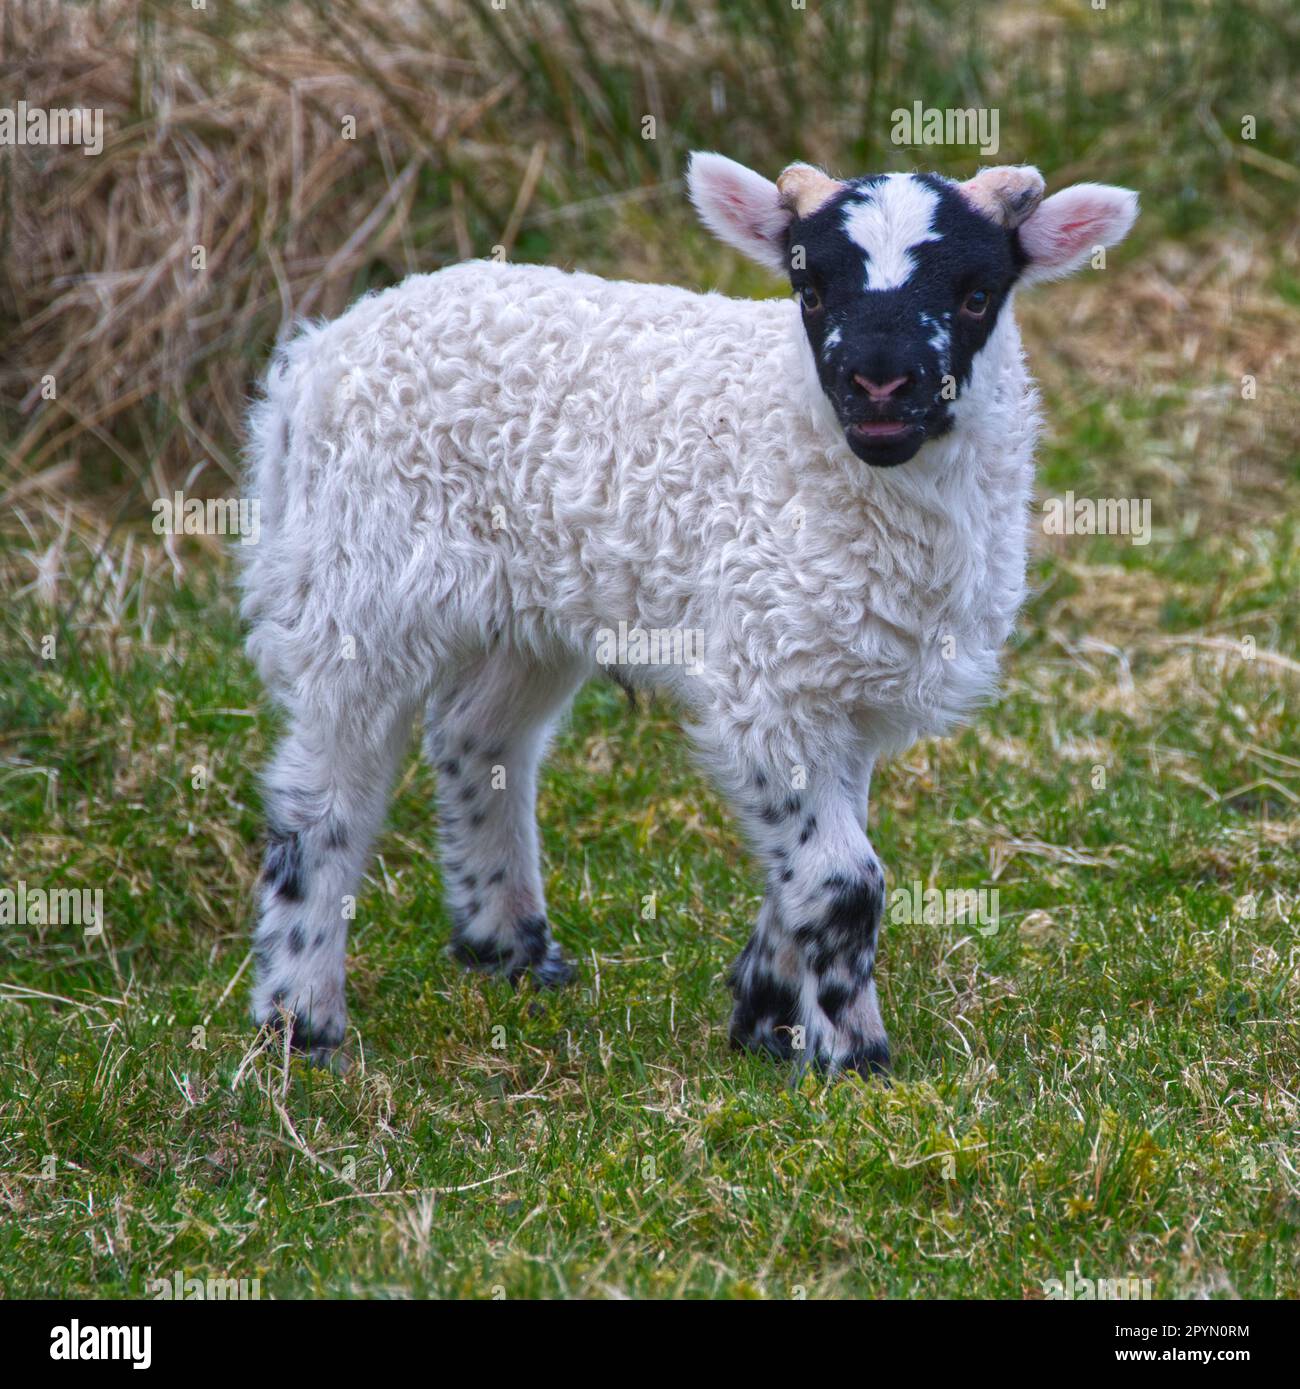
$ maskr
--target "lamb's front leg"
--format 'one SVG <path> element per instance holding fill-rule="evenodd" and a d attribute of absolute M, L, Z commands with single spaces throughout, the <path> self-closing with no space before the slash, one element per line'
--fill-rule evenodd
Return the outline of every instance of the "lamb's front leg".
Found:
<path fill-rule="evenodd" d="M 888 1071 L 889 1048 L 877 1001 L 874 967 L 884 896 L 883 872 L 859 819 L 855 796 L 845 777 L 809 775 L 807 790 L 789 790 L 776 774 L 757 772 L 750 778 L 743 808 L 767 875 L 767 891 L 754 933 L 732 970 L 731 982 L 736 1001 L 731 1026 L 732 1044 L 833 1070 L 854 1069 L 866 1075 Z"/>

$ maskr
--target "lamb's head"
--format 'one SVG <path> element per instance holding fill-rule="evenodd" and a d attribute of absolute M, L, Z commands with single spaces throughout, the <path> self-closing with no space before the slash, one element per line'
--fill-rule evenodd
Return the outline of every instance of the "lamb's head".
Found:
<path fill-rule="evenodd" d="M 687 176 L 691 197 L 704 223 L 723 240 L 791 279 L 819 378 L 853 452 L 870 465 L 893 466 L 910 460 L 924 443 L 951 431 L 959 417 L 956 401 L 978 414 L 976 392 L 996 389 L 996 379 L 975 369 L 1000 323 L 1010 317 L 1013 288 L 1070 274 L 1089 260 L 1098 246 L 1112 246 L 1126 235 L 1137 214 L 1137 195 L 1129 190 L 1093 184 L 1076 185 L 1044 200 L 1044 180 L 1036 169 L 1016 165 L 985 169 L 963 184 L 925 174 L 890 174 L 839 181 L 806 164 L 791 164 L 774 183 L 719 154 L 693 154 Z"/>

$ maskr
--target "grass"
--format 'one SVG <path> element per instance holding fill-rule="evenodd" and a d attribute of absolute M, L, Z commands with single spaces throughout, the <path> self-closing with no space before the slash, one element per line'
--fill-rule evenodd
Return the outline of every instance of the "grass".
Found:
<path fill-rule="evenodd" d="M 897 884 L 998 888 L 1001 918 L 993 935 L 951 925 L 889 925 L 883 941 L 883 996 L 898 1063 L 894 1086 L 803 1079 L 727 1050 L 724 969 L 745 938 L 761 890 L 718 804 L 691 771 L 668 709 L 631 710 L 613 687 L 586 690 L 551 762 L 541 795 L 548 887 L 557 933 L 583 967 L 575 989 L 546 999 L 462 973 L 443 953 L 448 932 L 432 858 L 431 772 L 412 755 L 358 911 L 350 979 L 358 1066 L 346 1079 L 310 1069 L 251 1034 L 240 983 L 259 823 L 254 775 L 272 731 L 244 662 L 226 569 L 197 554 L 178 584 L 147 548 L 120 560 L 95 623 L 59 636 L 49 608 L 10 610 L 8 634 L 29 645 L 54 630 L 63 654 L 5 663 L 4 881 L 103 887 L 109 927 L 101 941 L 66 926 L 3 929 L 0 1191 L 14 1218 L 0 1223 L 0 1265 L 15 1291 L 138 1296 L 155 1276 L 260 1277 L 265 1294 L 798 1296 L 1036 1296 L 1051 1276 L 1151 1277 L 1158 1294 L 1297 1295 L 1296 926 L 1300 769 L 1295 690 L 1300 549 L 1291 519 L 1243 537 L 1216 533 L 1142 548 L 1104 537 L 1037 566 L 1037 589 L 998 704 L 955 740 L 924 743 L 881 774 L 872 837 Z"/>
<path fill-rule="evenodd" d="M 805 31 L 776 4 L 670 5 L 633 66 L 620 46 L 638 6 L 464 8 L 431 40 L 431 1 L 387 16 L 363 4 L 286 6 L 276 29 L 260 5 L 224 6 L 212 32 L 150 5 L 68 8 L 58 24 L 106 25 L 102 48 L 133 60 L 92 70 L 129 133 L 100 164 L 51 166 L 78 236 L 34 249 L 20 164 L 6 165 L 0 329 L 15 349 L 1 375 L 0 886 L 102 888 L 107 930 L 0 922 L 0 1279 L 7 1294 L 144 1295 L 155 1277 L 259 1277 L 264 1296 L 1040 1297 L 1052 1277 L 1150 1278 L 1157 1296 L 1297 1297 L 1300 939 L 1300 447 L 1290 390 L 1300 363 L 1300 268 L 1284 57 L 1295 20 L 1271 5 L 1053 6 L 996 5 L 983 26 L 946 4 L 814 14 Z M 241 649 L 229 559 L 203 540 L 166 548 L 148 528 L 148 499 L 184 480 L 198 493 L 229 484 L 240 402 L 274 332 L 281 298 L 333 311 L 357 291 L 491 243 L 516 218 L 516 256 L 758 295 L 776 287 L 695 230 L 672 181 L 691 142 L 772 166 L 799 153 L 847 168 L 963 165 L 966 152 L 896 150 L 881 141 L 889 108 L 915 100 L 1003 105 L 1004 157 L 1037 159 L 1058 183 L 1093 176 L 1141 187 L 1145 217 L 1106 272 L 1038 292 L 1021 313 L 1050 424 L 1040 457 L 1041 494 L 1149 499 L 1152 538 L 1043 536 L 999 699 L 954 739 L 924 742 L 877 774 L 871 834 L 891 884 L 998 890 L 998 929 L 886 922 L 880 985 L 897 1064 L 894 1085 L 802 1078 L 726 1049 L 727 971 L 757 912 L 761 886 L 721 806 L 691 768 L 670 707 L 631 707 L 612 686 L 585 690 L 546 770 L 540 804 L 550 913 L 580 982 L 545 998 L 463 973 L 446 957 L 430 770 L 411 753 L 357 911 L 350 977 L 355 1067 L 346 1077 L 307 1068 L 247 1025 L 248 933 L 260 824 L 256 775 L 276 730 Z M 239 172 L 201 200 L 228 260 L 172 323 L 169 291 L 128 297 L 185 205 L 165 176 L 181 131 L 200 170 Z M 284 142 L 266 140 L 281 75 L 333 102 L 368 96 L 361 143 L 340 153 L 309 120 L 299 154 L 316 194 L 303 201 Z M 419 166 L 379 224 L 336 263 L 331 256 L 419 152 Z M 33 93 L 77 70 L 65 44 L 33 45 Z M 63 361 L 57 401 L 21 404 L 41 362 Z M 652 149 L 632 133 L 651 89 L 669 114 Z M 195 101 L 163 127 L 150 124 L 167 83 Z M 148 160 L 157 161 L 151 225 L 131 200 Z M 1262 118 L 1257 146 L 1225 137 L 1243 109 Z M 821 50 L 831 53 L 826 89 L 799 84 Z M 529 200 L 519 196 L 538 141 L 547 147 Z M 709 104 L 709 73 L 721 64 L 729 104 Z M 997 61 L 1031 44 L 1038 63 Z"/>

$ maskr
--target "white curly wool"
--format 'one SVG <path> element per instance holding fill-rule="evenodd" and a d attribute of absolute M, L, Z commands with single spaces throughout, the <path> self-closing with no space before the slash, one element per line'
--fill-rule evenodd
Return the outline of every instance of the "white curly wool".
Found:
<path fill-rule="evenodd" d="M 254 1011 L 260 1022 L 292 1016 L 295 1042 L 327 1056 L 343 1041 L 346 936 L 362 874 L 413 719 L 423 710 L 428 754 L 438 769 L 439 831 L 456 954 L 476 966 L 556 984 L 569 974 L 546 922 L 534 811 L 536 776 L 550 730 L 580 684 L 603 665 L 623 684 L 662 688 L 674 697 L 702 761 L 731 801 L 768 879 L 756 932 L 734 968 L 737 1044 L 870 1072 L 889 1061 L 873 973 L 884 878 L 864 829 L 869 778 L 877 756 L 948 727 L 993 687 L 1000 650 L 1024 596 L 1027 516 L 1038 413 L 1009 299 L 976 339 L 945 298 L 944 259 L 986 245 L 1009 267 L 1014 229 L 1042 198 L 1037 171 L 1004 170 L 961 187 L 891 178 L 842 185 L 800 164 L 777 186 L 716 156 L 698 156 L 691 191 L 710 225 L 770 264 L 793 217 L 855 276 L 867 320 L 907 304 L 913 268 L 931 286 L 928 310 L 912 317 L 918 375 L 898 374 L 886 337 L 863 338 L 854 307 L 828 332 L 820 297 L 756 302 L 484 260 L 460 264 L 365 299 L 332 324 L 305 328 L 277 355 L 252 421 L 250 492 L 261 500 L 261 543 L 243 547 L 249 650 L 289 723 L 265 782 L 270 835 L 260 895 Z M 922 403 L 944 426 L 901 466 L 870 466 L 846 444 L 846 427 L 866 452 L 892 448 L 888 423 L 899 383 L 938 382 L 960 327 L 969 365 L 959 394 Z M 1061 210 L 1042 203 L 1037 238 L 1057 259 L 1078 256 L 1084 237 L 1118 217 L 1118 189 Z M 882 364 L 875 383 L 855 372 L 850 350 Z M 989 296 L 957 297 L 962 313 L 978 319 Z"/>
<path fill-rule="evenodd" d="M 473 260 L 365 299 L 333 324 L 304 330 L 279 357 L 255 420 L 252 491 L 261 498 L 264 535 L 245 568 L 251 652 L 265 681 L 308 716 L 365 730 L 415 700 L 470 647 L 499 632 L 521 653 L 549 661 L 560 650 L 594 661 L 599 633 L 619 626 L 702 632 L 702 669 L 631 667 L 627 675 L 671 688 L 699 736 L 726 759 L 776 767 L 816 766 L 844 742 L 894 749 L 947 727 L 992 685 L 999 653 L 1024 594 L 1025 541 L 1037 412 L 1013 318 L 1004 316 L 957 408 L 959 426 L 905 468 L 871 470 L 851 453 L 819 387 L 794 303 L 739 300 L 531 267 Z"/>

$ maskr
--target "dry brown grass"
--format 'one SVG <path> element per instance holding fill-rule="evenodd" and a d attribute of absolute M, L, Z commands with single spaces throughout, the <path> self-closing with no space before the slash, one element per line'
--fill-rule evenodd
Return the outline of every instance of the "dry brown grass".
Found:
<path fill-rule="evenodd" d="M 107 134 L 103 157 L 88 160 L 74 147 L 15 161 L 5 245 L 18 336 L 0 387 L 17 398 L 23 424 L 8 461 L 22 491 L 65 490 L 70 465 L 114 457 L 125 480 L 147 478 L 159 492 L 213 463 L 228 484 L 237 477 L 236 440 L 255 361 L 270 328 L 299 314 L 337 312 L 351 295 L 357 270 L 377 255 L 413 259 L 408 223 L 416 172 L 426 157 L 378 94 L 384 89 L 430 132 L 455 121 L 467 107 L 412 79 L 413 53 L 383 52 L 369 80 L 303 30 L 311 7 L 289 7 L 281 31 L 263 30 L 259 46 L 211 35 L 188 12 L 118 3 L 86 8 L 34 6 L 9 13 L 26 57 L 24 89 L 30 104 L 103 107 Z M 377 141 L 391 177 L 376 190 L 368 177 Z M 57 380 L 58 400 L 42 403 L 38 378 L 48 371 Z M 356 116 L 358 140 L 340 139 L 342 112 Z M 205 269 L 194 268 L 195 247 L 204 247 Z"/>
<path fill-rule="evenodd" d="M 1182 533 L 1193 533 L 1202 520 L 1219 528 L 1285 508 L 1300 432 L 1300 418 L 1291 384 L 1300 378 L 1300 311 L 1277 293 L 1273 282 L 1284 275 L 1300 280 L 1300 233 L 1294 228 L 1281 236 L 1257 227 L 1233 225 L 1226 232 L 1157 245 L 1139 263 L 1122 266 L 1120 288 L 1111 274 L 1085 277 L 1065 291 L 1027 299 L 1021 313 L 1035 370 L 1048 392 L 1068 400 L 1085 379 L 1103 401 L 1103 420 L 1135 442 L 1122 461 L 1122 483 L 1133 495 L 1178 497 Z M 1047 538 L 1047 547 L 1063 553 L 1069 542 Z M 1134 401 L 1142 402 L 1142 422 L 1133 420 Z M 1242 396 L 1252 378 L 1254 398 Z"/>
<path fill-rule="evenodd" d="M 668 142 L 639 141 L 580 62 L 586 44 L 608 57 L 643 39 L 639 81 L 652 103 L 707 69 L 734 78 L 742 56 L 706 13 L 690 32 L 638 5 L 581 4 L 581 33 L 557 13 L 524 6 L 506 19 L 453 0 L 391 6 L 374 0 L 295 0 L 263 16 L 255 5 L 217 17 L 174 5 L 109 0 L 86 8 L 37 3 L 6 8 L 7 73 L 30 106 L 103 108 L 106 140 L 102 156 L 89 160 L 75 146 L 13 152 L 4 202 L 1 314 L 13 331 L 0 383 L 17 425 L 8 452 L 4 501 L 133 482 L 158 493 L 179 482 L 219 491 L 237 480 L 240 420 L 248 392 L 273 335 L 299 316 L 336 314 L 365 287 L 517 240 L 545 180 L 552 214 L 590 211 L 576 186 L 613 187 L 612 200 L 649 191 L 676 173 Z M 566 111 L 530 111 L 521 99 L 522 76 L 533 62 L 544 64 Z M 49 373 L 57 383 L 57 399 L 42 400 L 41 381 Z M 622 146 L 623 168 L 609 168 L 608 148 Z"/>
<path fill-rule="evenodd" d="M 1273 464 L 1297 433 L 1278 384 L 1295 371 L 1296 311 L 1269 284 L 1279 268 L 1296 279 L 1295 227 L 1276 235 L 1277 212 L 1300 180 L 1293 162 L 1228 137 L 1235 67 L 1218 39 L 1227 11 L 1207 0 L 1153 34 L 1015 4 L 996 7 L 985 32 L 941 0 L 888 11 L 857 4 L 786 13 L 779 7 L 703 4 L 679 11 L 634 0 L 514 0 L 504 13 L 470 0 L 294 0 L 269 8 L 257 0 L 202 12 L 153 0 L 107 0 L 81 7 L 31 0 L 5 7 L 0 80 L 32 105 L 102 107 L 107 142 L 100 158 L 64 147 L 5 151 L 0 217 L 0 441 L 5 448 L 0 500 L 86 521 L 108 503 L 135 502 L 178 486 L 221 493 L 236 483 L 242 409 L 273 339 L 298 315 L 335 315 L 361 290 L 497 246 L 615 273 L 680 278 L 698 257 L 675 186 L 685 148 L 699 141 L 766 164 L 798 155 L 845 165 L 912 166 L 917 153 L 888 145 L 888 105 L 906 99 L 1001 102 L 1011 158 L 1038 157 L 1057 179 L 1124 175 L 1172 127 L 1189 146 L 1201 186 L 1223 197 L 1227 220 L 1195 242 L 1161 245 L 1108 304 L 1104 288 L 1051 297 L 1053 318 L 1040 318 L 1049 384 L 1081 373 L 1150 390 L 1154 400 L 1196 378 L 1144 466 L 1178 477 L 1181 458 L 1245 423 L 1228 396 L 1241 373 L 1269 376 L 1244 469 Z M 1165 95 L 1145 105 L 1132 92 L 1134 46 L 1142 43 L 1195 91 L 1195 110 Z M 1295 95 L 1270 72 L 1252 92 L 1279 129 L 1295 110 Z M 1136 183 L 1173 188 L 1177 174 L 1161 164 Z M 969 152 L 933 150 L 925 162 L 965 167 Z M 1063 76 L 1086 49 L 1077 97 Z M 715 260 L 702 275 L 732 280 L 728 260 Z M 1262 5 L 1255 16 L 1285 32 L 1286 21 Z M 1040 61 L 1004 67 L 1029 44 Z M 57 399 L 41 399 L 45 375 L 56 378 Z M 656 118 L 656 139 L 642 139 L 644 114 Z M 343 117 L 356 118 L 356 139 L 343 139 Z"/>

